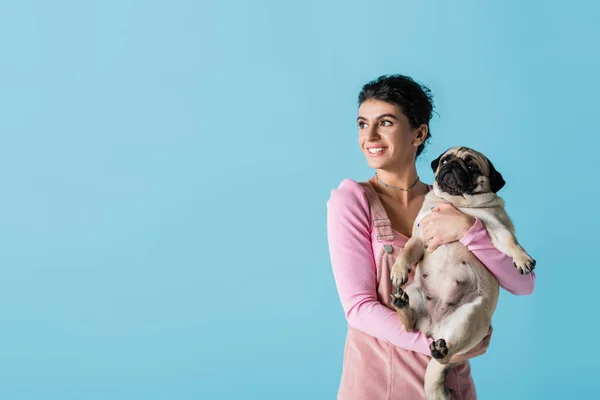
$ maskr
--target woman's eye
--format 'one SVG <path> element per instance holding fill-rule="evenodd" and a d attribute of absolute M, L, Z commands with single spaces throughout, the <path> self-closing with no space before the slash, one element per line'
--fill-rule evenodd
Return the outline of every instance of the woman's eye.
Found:
<path fill-rule="evenodd" d="M 388 125 L 383 125 L 387 123 L 391 125 L 391 121 L 385 120 L 383 120 L 382 123 L 382 125 L 386 126 L 390 126 Z"/>
<path fill-rule="evenodd" d="M 362 128 L 360 129 L 364 128 L 365 123 L 363 122 L 359 122 L 358 124 L 359 128 Z"/>

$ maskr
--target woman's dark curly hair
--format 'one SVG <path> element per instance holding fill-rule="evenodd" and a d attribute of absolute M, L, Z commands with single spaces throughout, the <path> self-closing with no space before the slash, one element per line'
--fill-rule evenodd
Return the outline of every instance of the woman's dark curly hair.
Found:
<path fill-rule="evenodd" d="M 364 101 L 372 99 L 383 101 L 399 106 L 408 119 L 412 128 L 417 128 L 425 123 L 429 129 L 429 122 L 432 117 L 434 105 L 431 91 L 425 86 L 416 82 L 410 77 L 399 74 L 392 75 L 384 75 L 364 85 L 358 97 L 359 107 Z M 424 142 L 418 146 L 416 154 L 417 158 L 422 152 L 431 135 L 428 128 L 428 133 Z"/>

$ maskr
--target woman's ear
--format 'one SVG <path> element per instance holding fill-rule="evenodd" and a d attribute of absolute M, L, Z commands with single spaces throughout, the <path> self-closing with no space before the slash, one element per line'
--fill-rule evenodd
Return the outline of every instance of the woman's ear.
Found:
<path fill-rule="evenodd" d="M 417 130 L 417 134 L 414 140 L 413 141 L 413 145 L 418 146 L 424 142 L 427 138 L 429 131 L 428 127 L 426 124 L 422 124 Z"/>

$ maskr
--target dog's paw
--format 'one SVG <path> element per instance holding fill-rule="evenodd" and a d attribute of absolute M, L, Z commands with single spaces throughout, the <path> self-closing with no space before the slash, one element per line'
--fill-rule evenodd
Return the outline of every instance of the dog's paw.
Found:
<path fill-rule="evenodd" d="M 392 303 L 393 304 L 395 308 L 400 309 L 408 306 L 409 302 L 409 298 L 407 294 L 401 288 L 397 286 L 394 290 L 390 295 Z"/>
<path fill-rule="evenodd" d="M 517 268 L 521 274 L 527 274 L 531 273 L 534 269 L 537 262 L 532 258 L 525 252 L 523 252 L 513 257 L 514 263 L 515 268 Z"/>
<path fill-rule="evenodd" d="M 446 342 L 444 339 L 438 339 L 438 340 L 431 343 L 429 347 L 430 347 L 431 354 L 433 358 L 440 359 L 444 358 L 448 354 L 448 350 Z"/>
<path fill-rule="evenodd" d="M 404 285 L 408 281 L 409 273 L 412 271 L 409 265 L 399 259 L 399 262 L 394 263 L 390 274 L 390 278 L 394 287 L 395 285 L 396 287 Z"/>

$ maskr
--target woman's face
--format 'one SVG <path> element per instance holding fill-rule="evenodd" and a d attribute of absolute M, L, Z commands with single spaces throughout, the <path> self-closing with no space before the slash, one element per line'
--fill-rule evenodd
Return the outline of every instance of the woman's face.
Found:
<path fill-rule="evenodd" d="M 414 162 L 417 148 L 421 141 L 418 137 L 419 132 L 424 129 L 426 134 L 427 125 L 423 125 L 419 128 L 413 129 L 410 125 L 408 119 L 397 105 L 378 100 L 371 99 L 363 102 L 359 107 L 357 120 L 359 137 L 359 144 L 363 153 L 366 157 L 370 167 L 376 169 L 397 169 Z"/>

